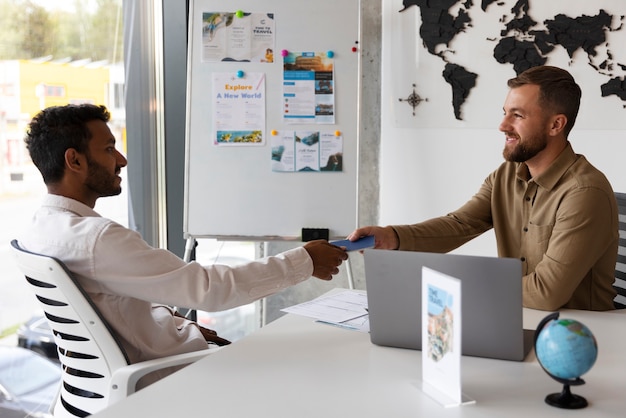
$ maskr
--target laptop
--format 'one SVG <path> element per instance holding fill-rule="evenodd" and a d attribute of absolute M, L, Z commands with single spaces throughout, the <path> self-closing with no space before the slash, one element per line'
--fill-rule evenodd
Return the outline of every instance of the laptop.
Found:
<path fill-rule="evenodd" d="M 461 280 L 462 348 L 463 355 L 506 360 L 522 361 L 533 346 L 533 330 L 523 330 L 522 287 L 522 268 L 520 259 L 389 250 L 365 249 L 364 262 L 369 315 L 371 342 L 377 345 L 421 350 L 422 298 L 422 267 L 426 267 Z"/>

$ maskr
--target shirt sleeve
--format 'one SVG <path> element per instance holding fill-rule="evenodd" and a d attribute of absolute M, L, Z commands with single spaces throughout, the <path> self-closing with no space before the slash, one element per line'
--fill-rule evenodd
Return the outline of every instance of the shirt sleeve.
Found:
<path fill-rule="evenodd" d="M 301 247 L 286 251 L 280 254 L 233 267 L 222 265 L 201 266 L 198 262 L 186 262 L 169 251 L 149 246 L 137 233 L 112 222 L 102 229 L 95 241 L 90 269 L 84 275 L 93 279 L 102 287 L 101 291 L 151 302 L 212 311 L 223 310 L 249 303 L 307 279 L 312 275 L 313 269 L 312 261 L 306 250 Z"/>
<path fill-rule="evenodd" d="M 470 200 L 457 210 L 444 216 L 430 219 L 423 222 L 411 225 L 392 225 L 398 236 L 399 240 L 399 250 L 440 252 L 444 253 L 455 249 L 492 228 L 491 205 L 491 177 L 488 177 L 479 190 Z"/>

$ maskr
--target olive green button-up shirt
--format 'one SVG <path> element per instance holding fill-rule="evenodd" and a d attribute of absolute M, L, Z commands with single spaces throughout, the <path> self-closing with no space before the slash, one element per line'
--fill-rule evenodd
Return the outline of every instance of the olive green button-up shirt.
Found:
<path fill-rule="evenodd" d="M 545 310 L 556 310 L 563 308 L 594 310 L 614 309 L 613 299 L 616 295 L 613 286 L 619 234 L 618 229 L 618 211 L 613 190 L 605 176 L 588 162 L 584 156 L 575 154 L 570 143 L 546 171 L 536 178 L 531 178 L 527 166 L 523 163 L 506 162 L 487 177 L 477 194 L 459 209 L 447 215 L 412 225 L 392 226 L 399 237 L 399 250 L 448 252 L 494 227 L 499 257 L 520 258 L 523 268 L 523 303 L 526 307 Z"/>

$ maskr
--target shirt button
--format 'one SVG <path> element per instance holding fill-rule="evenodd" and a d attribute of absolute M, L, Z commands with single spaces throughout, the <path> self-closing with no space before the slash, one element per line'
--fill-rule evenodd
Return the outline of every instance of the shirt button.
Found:
<path fill-rule="evenodd" d="M 520 259 L 523 263 L 524 261 L 525 263 L 526 259 L 525 257 L 521 257 Z"/>
<path fill-rule="evenodd" d="M 524 227 L 523 230 L 524 232 L 528 232 L 528 228 L 526 227 Z"/>
<path fill-rule="evenodd" d="M 530 201 L 531 200 L 529 196 L 528 195 L 525 199 L 526 201 Z"/>

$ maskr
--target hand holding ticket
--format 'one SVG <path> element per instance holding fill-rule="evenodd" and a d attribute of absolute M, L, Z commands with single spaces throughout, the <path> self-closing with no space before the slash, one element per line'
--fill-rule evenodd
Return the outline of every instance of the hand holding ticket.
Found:
<path fill-rule="evenodd" d="M 334 241 L 331 241 L 330 244 L 341 247 L 345 247 L 346 251 L 350 251 L 361 250 L 366 248 L 370 248 L 374 247 L 375 243 L 375 238 L 372 234 L 371 236 L 362 237 L 355 241 L 351 241 L 347 239 Z"/>

